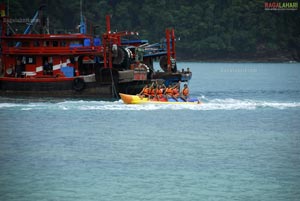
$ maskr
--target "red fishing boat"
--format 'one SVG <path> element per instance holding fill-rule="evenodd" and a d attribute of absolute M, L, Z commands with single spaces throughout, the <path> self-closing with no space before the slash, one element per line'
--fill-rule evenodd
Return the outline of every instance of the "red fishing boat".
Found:
<path fill-rule="evenodd" d="M 43 20 L 46 18 L 42 15 L 43 5 L 39 8 L 23 33 L 17 33 L 13 31 L 12 26 L 13 21 L 5 13 L 5 7 L 2 3 L 1 8 L 1 49 L 0 72 L 0 95 L 40 96 L 83 97 L 93 97 L 104 98 L 117 97 L 119 93 L 135 94 L 147 83 L 154 79 L 160 79 L 167 84 L 180 81 L 188 81 L 192 75 L 190 71 L 177 71 L 176 63 L 175 44 L 175 38 L 174 29 L 166 30 L 166 39 L 163 43 L 149 44 L 147 40 L 142 40 L 137 37 L 138 33 L 126 31 L 120 32 L 111 32 L 110 27 L 110 17 L 106 16 L 106 31 L 101 37 L 96 37 L 91 33 L 86 33 L 86 25 L 83 17 L 81 14 L 80 33 L 56 34 L 50 34 Z M 164 72 L 155 72 L 153 65 L 154 59 L 160 59 L 160 65 Z M 39 32 L 35 32 L 35 26 L 40 26 Z M 135 35 L 136 39 L 132 39 Z"/>

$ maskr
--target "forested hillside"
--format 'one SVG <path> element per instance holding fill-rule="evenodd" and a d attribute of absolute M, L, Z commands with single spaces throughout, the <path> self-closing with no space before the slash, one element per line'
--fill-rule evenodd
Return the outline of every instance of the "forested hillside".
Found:
<path fill-rule="evenodd" d="M 265 10 L 265 4 L 266 0 L 247 1 L 243 0 L 126 0 L 83 0 L 82 10 L 88 22 L 94 25 L 99 25 L 99 32 L 105 31 L 105 14 L 111 14 L 112 18 L 111 22 L 113 30 L 124 31 L 122 30 L 138 31 L 142 37 L 152 42 L 160 41 L 164 34 L 165 28 L 175 28 L 177 40 L 177 48 L 178 56 L 182 59 L 209 60 L 299 60 L 300 56 L 300 9 L 293 11 L 283 11 Z M 10 0 L 10 16 L 15 18 L 24 17 L 31 18 L 41 3 L 47 4 L 46 12 L 50 20 L 50 31 L 61 30 L 74 30 L 79 23 L 80 19 L 80 0 Z"/>

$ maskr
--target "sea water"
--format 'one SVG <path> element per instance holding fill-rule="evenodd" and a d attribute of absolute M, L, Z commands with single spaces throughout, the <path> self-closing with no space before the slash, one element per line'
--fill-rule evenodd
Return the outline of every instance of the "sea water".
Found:
<path fill-rule="evenodd" d="M 273 201 L 300 200 L 300 65 L 296 63 L 269 64 L 265 63 L 196 63 L 179 63 L 177 67 L 184 68 L 189 67 L 193 73 L 193 77 L 189 84 L 191 95 L 199 98 L 204 103 L 200 105 L 125 105 L 120 101 L 87 100 L 35 99 L 0 97 L 0 201 L 21 200 L 99 200 L 103 201 L 118 200 L 136 201 L 145 200 L 256 200 Z"/>

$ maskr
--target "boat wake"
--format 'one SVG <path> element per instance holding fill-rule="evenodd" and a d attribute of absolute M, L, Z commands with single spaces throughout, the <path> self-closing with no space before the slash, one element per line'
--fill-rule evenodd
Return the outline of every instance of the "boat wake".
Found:
<path fill-rule="evenodd" d="M 213 99 L 203 104 L 202 110 L 253 110 L 263 108 L 285 109 L 294 108 L 300 108 L 300 102 L 279 102 L 256 100 L 246 99 L 242 100 L 236 99 L 226 98 L 228 99 Z"/>
<path fill-rule="evenodd" d="M 147 110 L 253 110 L 266 108 L 270 108 L 282 110 L 295 108 L 300 109 L 300 102 L 289 102 L 267 101 L 247 99 L 234 99 L 230 98 L 222 99 L 208 99 L 204 97 L 198 97 L 204 102 L 201 104 L 190 104 L 192 105 L 185 104 L 181 105 L 165 104 L 148 104 L 128 105 L 124 104 L 121 100 L 117 101 L 82 101 L 84 100 L 76 101 L 50 102 L 42 102 L 20 103 L 0 103 L 0 110 L 19 110 L 23 111 L 34 110 L 78 110 L 82 111 L 105 110 Z"/>

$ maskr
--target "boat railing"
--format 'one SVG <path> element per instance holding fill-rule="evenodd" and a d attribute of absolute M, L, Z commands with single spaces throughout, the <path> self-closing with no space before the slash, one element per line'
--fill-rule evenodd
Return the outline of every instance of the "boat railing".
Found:
<path fill-rule="evenodd" d="M 55 53 L 60 54 L 64 54 L 73 53 L 71 54 L 78 53 L 95 53 L 101 53 L 103 52 L 103 48 L 99 46 L 94 46 L 88 47 L 84 46 L 78 47 L 25 47 L 19 46 L 21 47 L 3 47 L 2 51 L 4 55 L 5 54 L 48 54 Z"/>

